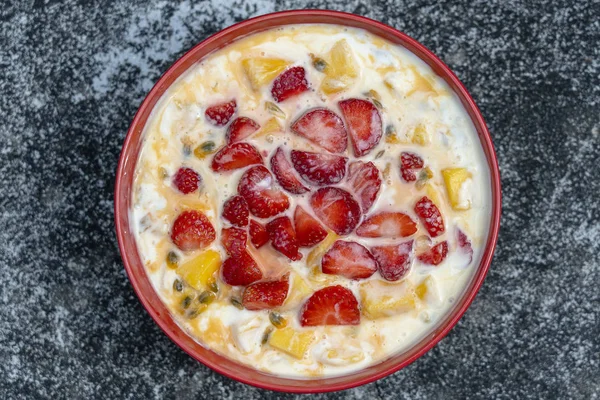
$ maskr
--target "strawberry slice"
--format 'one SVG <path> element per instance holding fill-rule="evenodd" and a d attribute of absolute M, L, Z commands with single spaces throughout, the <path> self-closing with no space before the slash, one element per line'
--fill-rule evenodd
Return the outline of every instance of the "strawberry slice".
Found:
<path fill-rule="evenodd" d="M 228 284 L 234 286 L 246 286 L 259 280 L 262 279 L 262 273 L 256 262 L 254 260 L 246 251 L 240 253 L 226 259 L 221 267 L 221 272 L 223 281 Z"/>
<path fill-rule="evenodd" d="M 423 196 L 416 204 L 414 208 L 415 212 L 432 238 L 441 235 L 445 230 L 443 218 L 438 208 L 427 196 Z"/>
<path fill-rule="evenodd" d="M 250 212 L 255 216 L 261 218 L 269 218 L 278 214 L 289 208 L 289 200 L 287 196 L 279 190 L 273 188 L 273 177 L 266 167 L 262 166 L 254 166 L 245 171 L 240 180 L 238 187 L 239 194 L 244 197 L 248 204 Z"/>
<path fill-rule="evenodd" d="M 423 253 L 419 254 L 417 257 L 418 260 L 425 264 L 434 265 L 439 265 L 446 257 L 448 253 L 448 241 L 443 241 L 432 247 Z"/>
<path fill-rule="evenodd" d="M 403 179 L 407 182 L 416 181 L 417 177 L 414 171 L 417 170 L 422 169 L 424 165 L 423 159 L 418 155 L 414 153 L 408 152 L 402 152 L 400 161 L 400 172 Z"/>
<path fill-rule="evenodd" d="M 281 102 L 287 99 L 298 95 L 308 90 L 308 83 L 305 76 L 305 69 L 300 66 L 296 66 L 285 71 L 274 80 L 271 93 L 276 102 Z"/>
<path fill-rule="evenodd" d="M 263 158 L 255 147 L 247 143 L 242 143 L 241 142 L 230 144 L 225 146 L 218 151 L 213 158 L 211 166 L 212 170 L 216 172 L 229 171 L 256 164 L 263 164 Z"/>
<path fill-rule="evenodd" d="M 234 196 L 225 201 L 223 205 L 223 210 L 222 214 L 223 218 L 230 222 L 233 226 L 244 227 L 248 225 L 249 213 L 248 205 L 246 201 L 243 197 L 238 195 L 239 196 Z"/>
<path fill-rule="evenodd" d="M 359 161 L 349 163 L 347 181 L 353 192 L 360 201 L 363 213 L 367 213 L 375 201 L 380 190 L 382 182 L 379 171 L 375 165 L 371 162 L 366 163 Z"/>
<path fill-rule="evenodd" d="M 260 129 L 260 125 L 255 121 L 247 117 L 238 117 L 232 122 L 228 128 L 226 135 L 226 139 L 228 144 L 229 144 L 241 141 L 251 135 L 259 129 Z"/>
<path fill-rule="evenodd" d="M 221 242 L 227 253 L 231 256 L 238 255 L 246 251 L 247 233 L 245 229 L 232 227 L 230 228 L 223 228 L 221 232 Z"/>
<path fill-rule="evenodd" d="M 360 206 L 352 196 L 351 194 L 344 190 L 334 187 L 328 187 L 320 189 L 311 195 L 310 204 L 318 218 L 328 227 L 339 235 L 346 235 L 352 232 L 360 222 L 361 216 Z"/>
<path fill-rule="evenodd" d="M 322 272 L 326 274 L 332 274 L 342 276 L 351 279 L 362 279 L 367 278 L 374 274 L 377 270 L 377 262 L 367 248 L 355 242 L 337 240 L 333 245 L 325 254 L 322 258 Z"/>
<path fill-rule="evenodd" d="M 302 247 L 311 247 L 323 241 L 327 235 L 327 232 L 323 226 L 314 218 L 300 206 L 297 206 L 294 213 L 294 223 L 298 245 Z"/>
<path fill-rule="evenodd" d="M 456 228 L 456 238 L 459 250 L 466 254 L 468 257 L 468 263 L 463 267 L 466 267 L 471 264 L 473 256 L 473 250 L 471 242 L 466 235 L 460 228 Z"/>
<path fill-rule="evenodd" d="M 358 236 L 371 238 L 382 237 L 388 238 L 405 237 L 412 235 L 417 231 L 417 226 L 410 216 L 400 212 L 379 212 L 379 213 L 367 217 L 357 229 L 356 233 Z"/>
<path fill-rule="evenodd" d="M 271 169 L 279 184 L 287 191 L 293 194 L 302 194 L 310 190 L 307 187 L 303 185 L 297 177 L 292 166 L 286 157 L 283 149 L 279 147 L 271 159 Z"/>
<path fill-rule="evenodd" d="M 184 194 L 188 194 L 194 192 L 198 189 L 199 185 L 202 181 L 202 180 L 198 173 L 194 170 L 190 168 L 180 167 L 173 179 L 173 184 L 180 192 Z"/>
<path fill-rule="evenodd" d="M 318 186 L 323 186 L 337 183 L 341 181 L 345 174 L 347 158 L 342 156 L 294 150 L 291 150 L 291 158 L 293 166 L 303 179 L 309 183 Z"/>
<path fill-rule="evenodd" d="M 334 285 L 316 291 L 304 304 L 300 312 L 300 322 L 302 326 L 339 325 L 360 325 L 360 312 L 358 308 L 358 301 L 350 290 L 340 285 Z"/>
<path fill-rule="evenodd" d="M 231 100 L 231 101 L 214 105 L 207 108 L 205 112 L 205 116 L 210 123 L 216 126 L 225 126 L 229 121 L 234 114 L 236 110 L 236 100 Z"/>
<path fill-rule="evenodd" d="M 293 225 L 289 217 L 285 216 L 277 218 L 267 224 L 266 229 L 269 234 L 272 246 L 278 251 L 293 261 L 297 261 L 301 259 L 302 255 L 299 251 L 299 247 Z"/>
<path fill-rule="evenodd" d="M 311 142 L 332 153 L 341 153 L 346 150 L 348 141 L 346 129 L 340 117 L 333 112 L 325 108 L 318 108 L 307 112 L 295 121 L 291 126 L 291 131 L 307 139 Z"/>
<path fill-rule="evenodd" d="M 188 210 L 181 213 L 175 220 L 172 226 L 171 233 L 171 239 L 178 248 L 183 251 L 188 251 L 201 249 L 206 247 L 215 240 L 216 236 L 215 230 L 208 218 L 202 212 L 194 210 Z"/>
<path fill-rule="evenodd" d="M 268 233 L 263 225 L 254 220 L 250 220 L 250 224 L 249 229 L 250 239 L 255 248 L 259 248 L 265 244 L 269 241 L 269 237 Z"/>
<path fill-rule="evenodd" d="M 365 155 L 371 151 L 379 142 L 383 133 L 381 117 L 376 107 L 370 101 L 359 99 L 347 99 L 338 103 L 342 112 L 351 141 L 354 153 L 357 158 Z"/>
<path fill-rule="evenodd" d="M 288 274 L 283 279 L 275 281 L 261 282 L 257 282 L 245 288 L 242 297 L 242 305 L 248 310 L 255 310 L 272 309 L 282 305 L 287 297 L 289 289 Z"/>
<path fill-rule="evenodd" d="M 413 240 L 396 245 L 391 245 L 372 247 L 370 250 L 378 264 L 378 270 L 383 278 L 389 281 L 396 281 L 405 276 L 409 272 L 411 264 L 411 259 L 410 255 L 412 251 Z"/>

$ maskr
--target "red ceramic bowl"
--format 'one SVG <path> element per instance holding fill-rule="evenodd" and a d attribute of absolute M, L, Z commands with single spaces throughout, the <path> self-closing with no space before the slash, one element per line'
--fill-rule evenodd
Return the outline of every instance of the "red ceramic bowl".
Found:
<path fill-rule="evenodd" d="M 143 102 L 133 120 L 123 146 L 117 172 L 115 190 L 115 224 L 120 250 L 126 270 L 136 293 L 147 311 L 166 334 L 189 355 L 221 374 L 244 383 L 271 390 L 308 393 L 343 390 L 371 382 L 395 372 L 408 365 L 427 352 L 453 328 L 473 300 L 481 285 L 490 265 L 496 244 L 500 221 L 501 198 L 499 170 L 497 160 L 489 133 L 481 114 L 468 92 L 451 70 L 430 51 L 412 38 L 384 24 L 364 17 L 340 12 L 321 10 L 296 10 L 270 14 L 247 20 L 223 30 L 197 45 L 176 62 L 160 79 Z M 368 368 L 344 376 L 315 379 L 293 379 L 274 376 L 238 363 L 201 346 L 183 331 L 174 321 L 154 290 L 146 274 L 137 249 L 134 237 L 130 229 L 129 212 L 135 167 L 142 142 L 142 133 L 147 120 L 154 106 L 170 85 L 192 65 L 213 51 L 223 47 L 240 37 L 260 31 L 285 25 L 304 23 L 336 24 L 364 29 L 389 41 L 405 47 L 426 62 L 457 94 L 471 118 L 476 129 L 489 165 L 491 180 L 492 203 L 489 234 L 482 259 L 468 287 L 449 314 L 445 316 L 429 334 L 409 349 Z"/>

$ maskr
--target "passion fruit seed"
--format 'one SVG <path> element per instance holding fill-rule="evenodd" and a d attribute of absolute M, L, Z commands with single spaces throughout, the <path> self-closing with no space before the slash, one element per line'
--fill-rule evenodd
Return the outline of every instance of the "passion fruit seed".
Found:
<path fill-rule="evenodd" d="M 415 185 L 418 189 L 422 189 L 425 185 L 427 181 L 433 177 L 433 173 L 431 169 L 428 167 L 426 167 L 420 171 L 418 179 Z"/>
<path fill-rule="evenodd" d="M 379 159 L 380 158 L 384 155 L 385 151 L 386 150 L 382 150 L 380 151 L 376 154 L 375 159 Z"/>
<path fill-rule="evenodd" d="M 394 126 L 392 125 L 388 125 L 386 128 L 385 132 L 386 136 L 395 136 L 396 134 L 396 130 Z"/>
<path fill-rule="evenodd" d="M 261 342 L 263 345 L 267 343 L 269 339 L 270 334 L 273 332 L 273 328 L 271 327 L 267 327 L 263 335 Z"/>
<path fill-rule="evenodd" d="M 206 305 L 210 304 L 214 301 L 216 297 L 214 293 L 208 290 L 203 292 L 198 296 L 197 301 L 202 304 L 206 304 Z"/>
<path fill-rule="evenodd" d="M 181 302 L 181 305 L 183 309 L 187 309 L 191 304 L 192 303 L 192 299 L 190 296 L 185 296 Z"/>
<path fill-rule="evenodd" d="M 365 93 L 364 94 L 364 95 L 378 101 L 379 102 L 381 101 L 381 97 L 377 91 L 372 89 Z"/>
<path fill-rule="evenodd" d="M 324 72 L 328 66 L 327 62 L 323 59 L 319 57 L 318 57 L 311 53 L 310 56 L 312 60 L 312 64 L 315 69 L 320 72 Z"/>
<path fill-rule="evenodd" d="M 184 144 L 183 147 L 183 155 L 187 157 L 188 156 L 191 154 L 191 148 L 189 144 Z"/>
<path fill-rule="evenodd" d="M 173 284 L 173 289 L 178 292 L 182 292 L 183 288 L 183 284 L 181 280 L 177 279 L 176 279 Z"/>
<path fill-rule="evenodd" d="M 287 326 L 287 320 L 280 314 L 276 312 L 271 312 L 269 315 L 270 322 L 277 328 L 279 329 L 283 328 Z"/>
<path fill-rule="evenodd" d="M 218 293 L 219 289 L 218 285 L 214 277 L 211 277 L 208 281 L 208 286 L 210 291 L 211 291 L 214 293 Z"/>
<path fill-rule="evenodd" d="M 206 156 L 215 152 L 216 150 L 216 146 L 215 142 L 211 141 L 206 141 L 201 144 L 195 148 L 194 153 L 194 154 L 197 158 L 202 159 L 206 157 Z"/>
<path fill-rule="evenodd" d="M 169 175 L 167 171 L 164 167 L 160 167 L 158 171 L 159 175 L 159 176 L 161 179 L 165 179 L 168 178 Z"/>
<path fill-rule="evenodd" d="M 374 98 L 371 99 L 371 100 L 377 108 L 381 109 L 385 109 L 384 108 L 381 102 L 378 100 Z"/>
<path fill-rule="evenodd" d="M 191 309 L 187 311 L 186 315 L 188 319 L 192 319 L 196 318 L 199 314 L 205 311 L 207 307 L 207 306 L 203 304 L 199 306 L 199 307 Z"/>
<path fill-rule="evenodd" d="M 274 103 L 266 100 L 265 105 L 265 110 L 269 111 L 269 112 L 277 117 L 281 118 L 285 118 L 286 114 L 282 111 L 280 107 L 279 107 Z"/>
<path fill-rule="evenodd" d="M 230 300 L 231 304 L 237 308 L 241 310 L 244 308 L 241 302 L 238 298 L 234 297 L 233 296 Z"/>
<path fill-rule="evenodd" d="M 169 251 L 166 258 L 166 262 L 168 267 L 172 269 L 176 269 L 178 267 L 179 261 L 179 256 L 173 251 Z"/>

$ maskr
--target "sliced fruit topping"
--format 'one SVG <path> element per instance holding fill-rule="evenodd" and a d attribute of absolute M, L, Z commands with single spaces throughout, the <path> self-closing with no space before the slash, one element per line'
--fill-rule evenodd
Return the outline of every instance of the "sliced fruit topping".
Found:
<path fill-rule="evenodd" d="M 411 263 L 410 253 L 412 252 L 413 240 L 396 245 L 377 246 L 371 248 L 371 252 L 378 263 L 378 269 L 383 278 L 389 281 L 396 281 L 402 278 L 409 272 Z"/>
<path fill-rule="evenodd" d="M 197 172 L 190 168 L 180 167 L 173 179 L 173 184 L 180 192 L 184 194 L 188 194 L 197 191 L 200 183 L 201 183 L 201 178 Z"/>
<path fill-rule="evenodd" d="M 300 322 L 302 326 L 339 325 L 360 325 L 360 313 L 358 307 L 358 301 L 350 290 L 340 285 L 336 285 L 323 288 L 315 292 L 306 302 L 303 306 L 300 312 Z"/>
<path fill-rule="evenodd" d="M 284 216 L 275 219 L 267 224 L 266 228 L 270 238 L 272 246 L 278 251 L 293 261 L 301 260 L 302 256 L 298 249 L 299 247 L 293 225 L 289 217 Z"/>
<path fill-rule="evenodd" d="M 345 174 L 347 158 L 342 156 L 301 151 L 295 150 L 291 150 L 291 156 L 292 164 L 296 170 L 304 180 L 313 185 L 322 186 L 338 183 L 342 180 Z"/>
<path fill-rule="evenodd" d="M 417 226 L 410 216 L 400 212 L 382 212 L 372 215 L 365 219 L 357 229 L 356 233 L 358 236 L 374 238 L 379 237 L 393 238 L 400 237 L 406 237 L 414 234 L 417 230 Z"/>
<path fill-rule="evenodd" d="M 236 110 L 236 100 L 231 100 L 231 101 L 214 105 L 207 108 L 205 112 L 205 116 L 210 123 L 216 126 L 225 126 L 229 121 L 234 114 Z"/>
<path fill-rule="evenodd" d="M 305 69 L 300 66 L 296 66 L 287 70 L 277 77 L 273 83 L 271 93 L 276 102 L 282 102 L 289 98 L 296 96 L 307 90 L 308 90 L 308 83 L 305 76 Z"/>
<path fill-rule="evenodd" d="M 262 166 L 255 166 L 248 169 L 242 176 L 238 185 L 238 191 L 246 200 L 248 204 L 250 212 L 257 217 L 262 218 L 269 218 L 278 214 L 286 210 L 289 206 L 289 200 L 287 196 L 279 190 L 273 188 L 273 177 L 266 167 Z"/>
<path fill-rule="evenodd" d="M 226 283 L 233 286 L 245 286 L 262 279 L 262 273 L 256 262 L 254 260 L 246 251 L 226 259 L 221 268 L 222 279 Z"/>
<path fill-rule="evenodd" d="M 400 162 L 400 172 L 403 179 L 407 182 L 416 181 L 417 177 L 414 171 L 420 169 L 424 167 L 424 162 L 422 158 L 418 155 L 414 153 L 408 152 L 402 152 Z"/>
<path fill-rule="evenodd" d="M 297 206 L 294 215 L 294 222 L 297 241 L 299 246 L 304 247 L 311 247 L 323 241 L 327 235 L 326 229 L 314 218 L 306 211 L 301 206 Z"/>
<path fill-rule="evenodd" d="M 315 338 L 314 332 L 305 330 L 299 331 L 294 330 L 292 327 L 287 327 L 282 329 L 277 329 L 268 336 L 268 342 L 270 346 L 280 351 L 284 352 L 297 359 L 303 359 Z"/>
<path fill-rule="evenodd" d="M 185 281 L 188 284 L 198 291 L 209 286 L 210 281 L 213 277 L 214 273 L 218 270 L 221 265 L 221 258 L 218 251 L 207 249 L 177 268 L 177 272 Z"/>
<path fill-rule="evenodd" d="M 285 60 L 273 58 L 257 58 L 253 57 L 242 60 L 242 66 L 250 82 L 252 87 L 255 91 L 260 89 L 264 85 L 270 82 L 286 68 L 289 64 L 289 62 Z"/>
<path fill-rule="evenodd" d="M 326 94 L 330 94 L 337 93 L 346 89 L 352 85 L 359 74 L 359 69 L 350 47 L 344 38 L 334 44 L 329 53 L 329 63 L 325 64 L 322 68 L 326 75 L 321 85 L 321 90 Z"/>
<path fill-rule="evenodd" d="M 207 156 L 214 153 L 216 150 L 216 145 L 214 141 L 205 141 L 199 145 L 194 149 L 194 153 L 195 157 L 202 160 L 203 159 Z"/>
<path fill-rule="evenodd" d="M 320 108 L 309 111 L 295 121 L 290 127 L 293 132 L 328 151 L 334 153 L 341 153 L 345 151 L 347 147 L 347 133 L 341 118 L 333 112 L 325 108 Z"/>
<path fill-rule="evenodd" d="M 461 196 L 462 188 L 464 183 L 471 178 L 471 174 L 466 168 L 449 168 L 442 170 L 442 174 L 449 199 L 451 207 L 455 210 L 468 210 L 471 206 L 471 202 L 469 198 L 463 198 L 467 196 Z"/>
<path fill-rule="evenodd" d="M 318 218 L 328 227 L 339 235 L 346 235 L 352 232 L 360 222 L 361 216 L 360 206 L 352 196 L 351 194 L 341 189 L 332 187 L 318 189 L 310 198 L 310 204 Z"/>
<path fill-rule="evenodd" d="M 351 279 L 362 279 L 367 278 L 374 274 L 377 270 L 377 262 L 367 248 L 355 242 L 337 240 L 322 258 L 322 272 L 326 274 L 332 274 L 342 276 Z"/>
<path fill-rule="evenodd" d="M 446 257 L 448 253 L 448 245 L 447 241 L 443 241 L 432 247 L 424 253 L 417 255 L 418 260 L 425 264 L 434 265 L 439 265 Z"/>
<path fill-rule="evenodd" d="M 247 237 L 247 233 L 245 229 L 232 227 L 230 228 L 223 228 L 221 232 L 221 242 L 227 253 L 231 256 L 235 256 L 240 254 L 246 251 Z"/>
<path fill-rule="evenodd" d="M 456 228 L 456 236 L 458 248 L 468 256 L 468 262 L 465 267 L 469 265 L 472 261 L 473 255 L 473 250 L 471 242 L 466 235 L 460 228 Z"/>
<path fill-rule="evenodd" d="M 391 283 L 379 280 L 370 280 L 361 284 L 359 290 L 361 301 L 361 310 L 364 316 L 370 319 L 384 318 L 416 310 L 418 299 L 416 295 L 414 286 L 407 280 L 399 282 Z"/>
<path fill-rule="evenodd" d="M 379 171 L 371 161 L 366 163 L 359 161 L 349 163 L 347 181 L 356 197 L 359 199 L 363 213 L 367 213 L 375 201 L 380 190 L 382 181 Z"/>
<path fill-rule="evenodd" d="M 245 288 L 242 298 L 243 307 L 249 310 L 255 310 L 272 309 L 280 306 L 285 302 L 289 289 L 288 275 L 282 279 L 277 281 L 263 282 L 257 282 Z"/>
<path fill-rule="evenodd" d="M 248 205 L 246 201 L 243 197 L 238 195 L 239 196 L 234 196 L 225 201 L 223 205 L 223 210 L 222 214 L 223 218 L 230 222 L 233 226 L 244 227 L 248 225 L 249 213 Z"/>
<path fill-rule="evenodd" d="M 415 212 L 425 227 L 431 237 L 436 237 L 442 234 L 445 230 L 443 218 L 438 208 L 427 196 L 423 196 L 416 204 L 414 208 Z"/>
<path fill-rule="evenodd" d="M 238 117 L 232 122 L 228 128 L 226 136 L 227 143 L 232 143 L 239 142 L 243 140 L 251 135 L 260 129 L 260 125 L 255 121 L 250 118 L 246 117 Z"/>
<path fill-rule="evenodd" d="M 383 134 L 382 121 L 378 110 L 372 103 L 366 100 L 358 99 L 349 99 L 338 102 L 341 109 L 351 141 L 354 153 L 357 158 L 365 155 L 371 151 L 379 142 Z"/>
<path fill-rule="evenodd" d="M 225 146 L 218 151 L 213 158 L 211 166 L 212 170 L 217 172 L 228 171 L 246 167 L 246 166 L 263 163 L 262 157 L 255 147 L 247 143 L 234 143 Z"/>
<path fill-rule="evenodd" d="M 172 225 L 171 234 L 171 239 L 178 248 L 183 251 L 188 251 L 201 249 L 206 247 L 216 239 L 216 231 L 208 219 L 202 212 L 194 210 L 183 211 L 177 218 Z"/>
<path fill-rule="evenodd" d="M 283 149 L 279 147 L 271 159 L 271 169 L 278 182 L 283 189 L 293 194 L 301 194 L 310 190 L 301 183 L 294 170 L 291 164 L 286 157 Z"/>
<path fill-rule="evenodd" d="M 255 248 L 259 248 L 268 242 L 269 238 L 268 233 L 263 225 L 254 220 L 250 220 L 249 231 L 251 241 Z"/>

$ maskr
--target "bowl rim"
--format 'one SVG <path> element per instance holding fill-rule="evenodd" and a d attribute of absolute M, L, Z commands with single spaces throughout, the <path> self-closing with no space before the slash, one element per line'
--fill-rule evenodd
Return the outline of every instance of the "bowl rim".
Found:
<path fill-rule="evenodd" d="M 114 208 L 114 219 L 119 248 L 126 272 L 138 298 L 148 313 L 166 335 L 190 356 L 211 369 L 234 380 L 260 388 L 289 393 L 318 393 L 345 390 L 372 382 L 387 376 L 407 366 L 425 354 L 450 332 L 464 314 L 476 296 L 490 267 L 499 234 L 501 210 L 501 185 L 498 161 L 489 131 L 479 109 L 463 84 L 447 65 L 422 44 L 404 33 L 381 22 L 362 16 L 339 11 L 314 9 L 275 12 L 244 20 L 226 28 L 198 43 L 173 63 L 154 85 L 139 107 L 128 130 L 119 158 L 115 181 Z M 132 143 L 142 135 L 148 116 L 142 122 L 143 114 L 150 113 L 164 92 L 174 82 L 164 85 L 174 75 L 177 80 L 190 66 L 177 75 L 176 71 L 191 60 L 202 49 L 237 31 L 243 32 L 227 43 L 262 30 L 261 23 L 281 20 L 280 26 L 298 24 L 294 22 L 284 22 L 288 17 L 306 17 L 305 24 L 329 22 L 314 22 L 315 19 L 329 18 L 339 20 L 335 24 L 362 28 L 377 36 L 381 36 L 370 29 L 377 30 L 397 39 L 406 48 L 435 70 L 436 74 L 447 82 L 459 97 L 477 131 L 489 167 L 492 204 L 487 242 L 480 263 L 471 280 L 470 286 L 465 289 L 457 304 L 449 313 L 452 317 L 440 321 L 437 331 L 423 338 L 407 351 L 416 349 L 409 357 L 382 369 L 357 379 L 351 379 L 355 373 L 329 378 L 305 379 L 285 378 L 254 370 L 268 378 L 261 381 L 236 374 L 181 344 L 180 334 L 188 335 L 179 325 L 175 325 L 179 333 L 172 330 L 174 324 L 169 324 L 163 319 L 165 315 L 156 310 L 144 293 L 141 286 L 141 279 L 150 280 L 147 276 L 138 276 L 133 269 L 125 244 L 129 222 L 126 196 L 122 195 L 128 158 L 134 156 L 136 160 L 133 165 L 134 170 L 139 153 L 131 154 Z M 307 385 L 292 386 L 280 381 L 317 382 L 315 386 Z M 251 368 L 225 356 L 211 351 L 219 358 L 230 359 L 242 369 Z M 398 353 L 372 366 L 375 367 L 404 353 Z M 335 381 L 327 384 L 328 379 Z M 130 198 L 131 192 L 126 193 Z"/>

